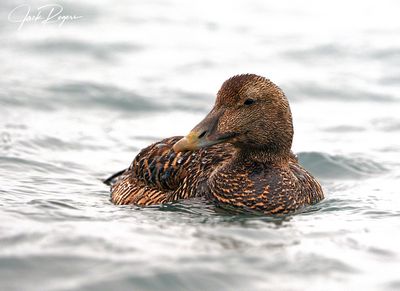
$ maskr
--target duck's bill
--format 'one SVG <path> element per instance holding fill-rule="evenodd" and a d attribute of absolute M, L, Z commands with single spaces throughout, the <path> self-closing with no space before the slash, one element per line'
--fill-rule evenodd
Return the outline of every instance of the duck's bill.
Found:
<path fill-rule="evenodd" d="M 192 151 L 198 150 L 198 149 L 211 146 L 217 144 L 229 141 L 237 135 L 232 133 L 228 134 L 221 135 L 207 136 L 202 136 L 202 134 L 196 131 L 191 131 L 188 135 L 184 137 L 174 144 L 173 149 L 175 152 Z"/>

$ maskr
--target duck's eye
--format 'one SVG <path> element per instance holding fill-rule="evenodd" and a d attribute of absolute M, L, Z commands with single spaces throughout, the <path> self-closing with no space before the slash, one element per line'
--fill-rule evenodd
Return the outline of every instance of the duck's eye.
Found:
<path fill-rule="evenodd" d="M 244 105 L 250 105 L 254 103 L 256 101 L 252 99 L 247 99 L 244 101 Z"/>

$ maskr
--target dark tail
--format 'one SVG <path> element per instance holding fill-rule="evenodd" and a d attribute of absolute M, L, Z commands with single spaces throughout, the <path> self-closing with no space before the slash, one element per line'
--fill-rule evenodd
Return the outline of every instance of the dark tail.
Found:
<path fill-rule="evenodd" d="M 119 171 L 116 173 L 107 178 L 108 179 L 103 180 L 103 183 L 109 186 L 111 186 L 116 178 L 117 178 L 123 174 L 127 169 L 125 169 L 120 171 Z"/>

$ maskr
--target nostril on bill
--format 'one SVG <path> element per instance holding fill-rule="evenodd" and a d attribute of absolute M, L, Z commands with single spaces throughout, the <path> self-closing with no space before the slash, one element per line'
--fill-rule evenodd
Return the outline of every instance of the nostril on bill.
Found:
<path fill-rule="evenodd" d="M 208 131 L 204 131 L 197 137 L 200 139 L 204 137 L 207 132 Z"/>

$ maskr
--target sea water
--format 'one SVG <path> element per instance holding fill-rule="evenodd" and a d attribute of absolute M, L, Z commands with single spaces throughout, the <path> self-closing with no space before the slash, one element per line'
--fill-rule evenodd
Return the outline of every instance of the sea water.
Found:
<path fill-rule="evenodd" d="M 399 4 L 395 1 L 196 1 L 7 1 L 0 3 L 0 290 L 352 290 L 400 290 L 400 37 Z M 101 181 L 109 175 L 128 166 L 140 149 L 151 143 L 166 137 L 187 134 L 212 108 L 216 93 L 225 79 L 240 73 L 255 73 L 271 79 L 285 91 L 291 104 L 295 131 L 293 149 L 304 166 L 320 180 L 326 195 L 325 200 L 297 215 L 279 218 L 223 212 L 205 201 L 195 200 L 145 208 L 112 205 L 109 200 L 109 189 Z M 56 13 L 61 5 L 63 18 L 46 20 L 51 10 Z"/>

